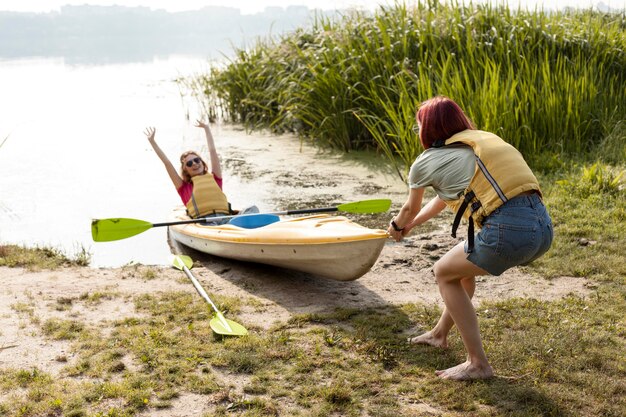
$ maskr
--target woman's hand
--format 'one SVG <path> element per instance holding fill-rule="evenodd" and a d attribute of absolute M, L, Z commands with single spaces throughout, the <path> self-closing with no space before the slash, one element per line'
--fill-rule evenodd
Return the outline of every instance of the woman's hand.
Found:
<path fill-rule="evenodd" d="M 156 129 L 153 127 L 149 127 L 144 130 L 144 133 L 148 139 L 151 143 L 154 142 L 155 138 Z"/>
<path fill-rule="evenodd" d="M 206 129 L 209 128 L 209 125 L 201 120 L 197 119 L 196 121 L 196 125 L 194 126 Z"/>
<path fill-rule="evenodd" d="M 402 231 L 397 231 L 390 225 L 387 231 L 390 236 L 397 242 L 399 242 L 403 239 L 403 235 Z"/>

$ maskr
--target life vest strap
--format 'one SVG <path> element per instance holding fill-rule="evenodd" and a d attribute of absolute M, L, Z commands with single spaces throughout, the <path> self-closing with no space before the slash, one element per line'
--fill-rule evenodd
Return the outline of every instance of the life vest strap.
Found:
<path fill-rule="evenodd" d="M 464 213 L 467 209 L 470 204 L 471 200 L 475 198 L 475 194 L 473 191 L 469 191 L 464 197 L 463 201 L 459 207 L 454 220 L 452 228 L 452 237 L 456 238 L 456 232 Z M 468 253 L 473 252 L 474 248 L 474 221 L 472 216 L 482 205 L 480 201 L 476 201 L 471 204 L 471 213 L 469 217 L 468 223 Z"/>
<path fill-rule="evenodd" d="M 473 191 L 469 191 L 464 197 L 463 201 L 459 207 L 453 222 L 452 231 L 452 237 L 456 238 L 456 232 L 463 216 L 463 215 L 467 208 L 471 200 L 475 197 L 475 193 Z"/>
<path fill-rule="evenodd" d="M 194 196 L 192 192 L 191 199 L 195 212 L 194 214 L 189 213 L 189 209 L 188 211 L 188 215 L 193 218 L 195 218 L 199 216 L 200 214 L 200 212 Z"/>
<path fill-rule="evenodd" d="M 469 221 L 468 230 L 468 253 L 472 253 L 474 249 L 474 223 L 473 218 L 470 217 Z"/>

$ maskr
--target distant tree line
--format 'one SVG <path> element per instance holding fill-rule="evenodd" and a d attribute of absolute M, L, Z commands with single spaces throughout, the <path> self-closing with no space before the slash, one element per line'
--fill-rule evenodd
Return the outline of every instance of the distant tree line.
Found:
<path fill-rule="evenodd" d="M 223 54 L 230 55 L 233 46 L 245 48 L 245 43 L 272 34 L 276 35 L 309 24 L 313 15 L 327 13 L 317 10 L 310 10 L 305 6 L 276 7 L 266 8 L 263 12 L 245 16 L 237 8 L 212 6 L 193 11 L 171 13 L 164 10 L 154 10 L 147 7 L 68 5 L 61 8 L 60 12 L 36 13 L 0 12 L 0 58 L 15 58 L 31 56 L 62 57 L 73 59 L 112 61 L 143 60 L 161 54 L 165 55 L 176 53 L 200 55 L 218 58 Z"/>

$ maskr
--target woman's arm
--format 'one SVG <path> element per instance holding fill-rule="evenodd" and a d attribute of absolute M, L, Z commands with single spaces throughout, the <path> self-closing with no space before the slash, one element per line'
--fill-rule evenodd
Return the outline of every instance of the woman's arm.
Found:
<path fill-rule="evenodd" d="M 422 210 L 406 225 L 402 235 L 406 236 L 411 229 L 424 223 L 434 217 L 446 208 L 446 204 L 439 196 L 435 196 L 434 198 L 430 200 Z"/>
<path fill-rule="evenodd" d="M 404 231 L 409 223 L 420 212 L 424 192 L 424 188 L 411 188 L 409 192 L 409 196 L 399 212 L 392 221 L 388 229 L 388 233 L 397 241 L 400 241 L 404 235 Z"/>
<path fill-rule="evenodd" d="M 176 170 L 171 162 L 157 144 L 155 140 L 155 136 L 156 130 L 154 127 L 148 127 L 144 132 L 149 142 L 153 148 L 157 155 L 163 163 L 173 184 L 177 190 L 183 185 L 183 181 L 179 174 Z"/>
<path fill-rule="evenodd" d="M 397 241 L 399 241 L 410 232 L 412 228 L 422 224 L 442 211 L 446 206 L 445 202 L 437 196 L 432 199 L 422 210 L 421 205 L 424 192 L 424 188 L 410 188 L 409 196 L 399 213 L 393 220 L 399 230 L 390 225 L 387 232 Z"/>
<path fill-rule="evenodd" d="M 211 164 L 211 170 L 214 175 L 222 179 L 222 174 L 220 162 L 219 157 L 217 153 L 212 134 L 209 124 L 205 123 L 200 120 L 196 120 L 196 127 L 204 128 Z"/>

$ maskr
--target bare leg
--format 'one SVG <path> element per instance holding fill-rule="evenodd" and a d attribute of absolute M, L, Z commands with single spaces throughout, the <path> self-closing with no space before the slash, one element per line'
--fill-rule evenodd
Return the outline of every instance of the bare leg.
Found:
<path fill-rule="evenodd" d="M 415 344 L 427 344 L 436 347 L 447 348 L 447 337 L 449 332 L 453 326 L 454 322 L 447 308 L 445 308 L 437 324 L 429 331 L 418 336 L 409 339 L 409 342 Z M 470 299 L 472 298 L 475 290 L 475 277 L 468 277 L 460 280 L 462 286 Z"/>
<path fill-rule="evenodd" d="M 436 374 L 442 378 L 460 380 L 489 378 L 493 375 L 493 371 L 487 360 L 481 341 L 477 317 L 470 298 L 461 282 L 464 278 L 487 274 L 488 273 L 466 259 L 466 255 L 464 251 L 464 244 L 460 243 L 443 256 L 434 266 L 434 271 L 442 297 L 446 306 L 446 310 L 459 330 L 469 359 L 464 363 L 445 370 L 437 371 Z M 446 320 L 445 325 L 450 325 Z"/>

